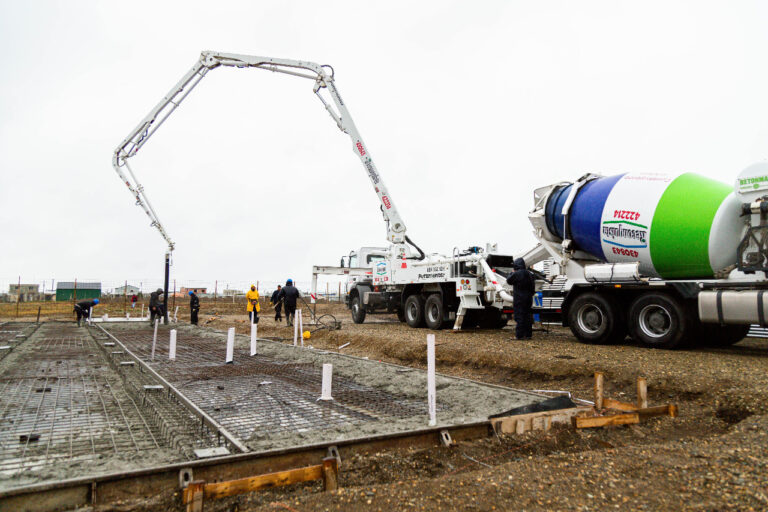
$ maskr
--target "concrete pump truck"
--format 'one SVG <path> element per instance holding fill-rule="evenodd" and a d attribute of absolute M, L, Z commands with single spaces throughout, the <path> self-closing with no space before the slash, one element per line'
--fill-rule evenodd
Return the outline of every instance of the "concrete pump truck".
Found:
<path fill-rule="evenodd" d="M 411 241 L 393 200 L 335 85 L 333 67 L 312 62 L 205 51 L 194 65 L 114 150 L 112 161 L 115 171 L 167 243 L 165 281 L 166 304 L 168 289 L 168 270 L 171 254 L 175 246 L 151 205 L 144 190 L 128 163 L 206 75 L 211 70 L 223 67 L 260 69 L 310 79 L 313 83 L 313 90 L 339 129 L 350 137 L 353 150 L 360 160 L 379 200 L 379 206 L 386 224 L 388 246 L 371 250 L 359 256 L 366 259 L 361 266 L 331 267 L 313 267 L 313 302 L 319 274 L 352 275 L 356 278 L 348 296 L 353 321 L 363 323 L 366 313 L 381 310 L 395 312 L 412 327 L 426 326 L 435 329 L 451 325 L 456 329 L 469 326 L 503 327 L 511 314 L 512 298 L 502 275 L 512 267 L 513 256 L 497 254 L 495 244 L 454 251 L 451 256 L 427 255 Z"/>

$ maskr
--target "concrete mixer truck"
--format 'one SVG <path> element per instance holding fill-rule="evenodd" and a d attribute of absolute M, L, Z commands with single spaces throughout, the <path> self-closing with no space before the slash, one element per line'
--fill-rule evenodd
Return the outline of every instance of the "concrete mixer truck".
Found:
<path fill-rule="evenodd" d="M 583 343 L 608 343 L 624 339 L 627 335 L 649 347 L 674 348 L 690 344 L 729 345 L 740 341 L 748 332 L 750 324 L 767 325 L 768 306 L 768 162 L 745 168 L 732 186 L 692 173 L 666 174 L 630 173 L 612 176 L 588 174 L 573 182 L 558 183 L 534 190 L 534 207 L 528 216 L 539 244 L 521 256 L 529 266 L 545 260 L 548 281 L 540 283 L 543 297 L 540 313 L 543 319 L 559 319 Z"/>

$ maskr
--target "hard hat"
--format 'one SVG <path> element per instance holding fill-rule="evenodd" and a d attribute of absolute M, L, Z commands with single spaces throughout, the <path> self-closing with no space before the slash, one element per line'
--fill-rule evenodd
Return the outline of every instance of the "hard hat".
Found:
<path fill-rule="evenodd" d="M 163 293 L 163 289 L 161 288 L 159 288 L 155 291 L 158 293 Z"/>
<path fill-rule="evenodd" d="M 100 304 L 98 303 L 100 302 L 99 299 L 94 299 L 93 302 L 94 305 Z"/>
<path fill-rule="evenodd" d="M 287 279 L 286 284 L 288 285 L 292 284 L 293 280 L 292 282 L 292 279 Z"/>
<path fill-rule="evenodd" d="M 188 295 L 191 295 L 189 296 L 193 295 L 193 291 L 190 290 L 188 293 Z"/>
<path fill-rule="evenodd" d="M 310 339 L 311 335 L 310 331 L 304 331 L 302 334 L 303 339 Z"/>

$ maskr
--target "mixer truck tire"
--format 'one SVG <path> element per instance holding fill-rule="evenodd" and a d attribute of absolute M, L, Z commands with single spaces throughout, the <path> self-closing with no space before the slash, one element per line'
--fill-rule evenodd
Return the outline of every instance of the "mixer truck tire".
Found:
<path fill-rule="evenodd" d="M 632 338 L 651 348 L 660 348 L 669 349 L 681 347 L 687 340 L 692 330 L 690 318 L 682 304 L 672 296 L 661 293 L 645 293 L 636 298 L 630 307 L 629 320 L 629 327 Z"/>
<path fill-rule="evenodd" d="M 617 307 L 614 301 L 600 294 L 591 292 L 580 295 L 573 300 L 568 309 L 568 324 L 575 337 L 583 343 L 596 344 L 605 344 L 612 343 L 622 340 L 626 334 L 626 328 L 622 313 Z"/>
<path fill-rule="evenodd" d="M 445 317 L 445 306 L 441 297 L 440 294 L 435 293 L 430 295 L 426 300 L 424 308 L 424 314 L 426 326 L 431 329 L 436 330 L 442 329 L 445 323 L 444 321 Z"/>
<path fill-rule="evenodd" d="M 362 297 L 358 294 L 351 298 L 351 308 L 353 322 L 357 324 L 361 324 L 364 322 L 366 315 L 366 311 L 365 307 L 362 303 Z"/>
<path fill-rule="evenodd" d="M 405 304 L 405 320 L 408 325 L 413 328 L 418 328 L 424 326 L 424 300 L 420 295 L 415 294 L 407 297 Z"/>
<path fill-rule="evenodd" d="M 397 318 L 399 322 L 404 323 L 406 320 L 405 316 L 404 309 L 399 307 L 396 311 Z"/>
<path fill-rule="evenodd" d="M 696 341 L 698 345 L 710 347 L 725 347 L 733 345 L 737 343 L 746 337 L 750 329 L 750 325 L 724 325 L 699 323 L 698 335 Z"/>

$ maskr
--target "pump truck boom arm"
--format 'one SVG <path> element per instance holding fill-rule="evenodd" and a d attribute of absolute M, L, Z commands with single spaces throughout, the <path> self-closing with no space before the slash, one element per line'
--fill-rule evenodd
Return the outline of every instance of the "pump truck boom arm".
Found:
<path fill-rule="evenodd" d="M 150 219 L 152 227 L 156 227 L 167 243 L 171 252 L 174 248 L 174 244 L 151 205 L 142 186 L 138 181 L 127 161 L 138 152 L 210 70 L 223 66 L 241 68 L 256 68 L 315 80 L 313 90 L 340 130 L 351 138 L 354 152 L 358 155 L 365 168 L 381 204 L 381 210 L 387 226 L 387 238 L 390 243 L 402 244 L 406 242 L 406 228 L 379 174 L 370 154 L 359 133 L 350 114 L 335 85 L 333 68 L 311 62 L 204 51 L 194 65 L 121 143 L 114 151 L 112 164 L 115 170 Z M 330 103 L 320 94 L 324 88 L 332 98 Z"/>

